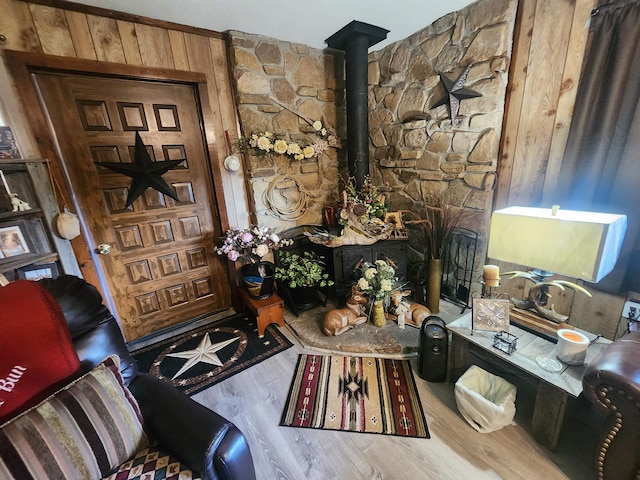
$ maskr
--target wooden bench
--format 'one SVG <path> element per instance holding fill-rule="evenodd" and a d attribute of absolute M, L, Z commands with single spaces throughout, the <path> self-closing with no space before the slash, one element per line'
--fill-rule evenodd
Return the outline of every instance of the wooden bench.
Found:
<path fill-rule="evenodd" d="M 263 300 L 251 298 L 246 289 L 240 289 L 241 296 L 245 305 L 252 314 L 256 317 L 258 330 L 258 335 L 261 339 L 264 335 L 264 331 L 269 324 L 274 323 L 284 328 L 283 304 L 283 300 L 275 293 Z"/>

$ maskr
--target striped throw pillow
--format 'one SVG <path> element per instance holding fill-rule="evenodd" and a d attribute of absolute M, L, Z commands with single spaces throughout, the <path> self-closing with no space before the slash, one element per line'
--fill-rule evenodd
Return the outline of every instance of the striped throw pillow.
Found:
<path fill-rule="evenodd" d="M 106 359 L 91 371 L 34 407 L 21 414 L 0 427 L 0 478 L 21 480 L 36 479 L 100 479 L 131 457 L 139 450 L 147 447 L 148 441 L 143 429 L 139 407 L 131 394 L 124 386 L 118 367 L 119 359 L 115 355 Z"/>

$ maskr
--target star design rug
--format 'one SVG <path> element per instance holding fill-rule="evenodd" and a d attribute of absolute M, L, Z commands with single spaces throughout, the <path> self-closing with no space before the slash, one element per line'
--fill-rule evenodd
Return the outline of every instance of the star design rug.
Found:
<path fill-rule="evenodd" d="M 293 346 L 274 324 L 268 326 L 263 337 L 258 338 L 256 320 L 242 315 L 238 315 L 179 335 L 138 350 L 133 353 L 141 371 L 150 373 L 156 377 L 171 384 L 190 396 Z"/>

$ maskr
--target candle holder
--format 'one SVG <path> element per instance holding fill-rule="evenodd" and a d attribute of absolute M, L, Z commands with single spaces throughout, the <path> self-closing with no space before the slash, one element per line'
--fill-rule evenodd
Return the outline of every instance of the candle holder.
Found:
<path fill-rule="evenodd" d="M 500 294 L 495 290 L 501 287 L 501 284 L 498 278 L 498 283 L 495 285 L 491 285 L 485 280 L 481 281 L 482 287 L 481 298 L 497 298 Z"/>

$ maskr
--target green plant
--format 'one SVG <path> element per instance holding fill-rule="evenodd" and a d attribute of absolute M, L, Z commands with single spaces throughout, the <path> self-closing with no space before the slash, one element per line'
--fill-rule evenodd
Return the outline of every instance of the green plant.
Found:
<path fill-rule="evenodd" d="M 332 286 L 334 283 L 326 272 L 323 258 L 314 252 L 306 251 L 301 255 L 287 251 L 281 251 L 278 260 L 278 265 L 275 270 L 275 279 L 283 283 L 290 288 L 309 286 L 320 286 L 318 287 Z"/>

